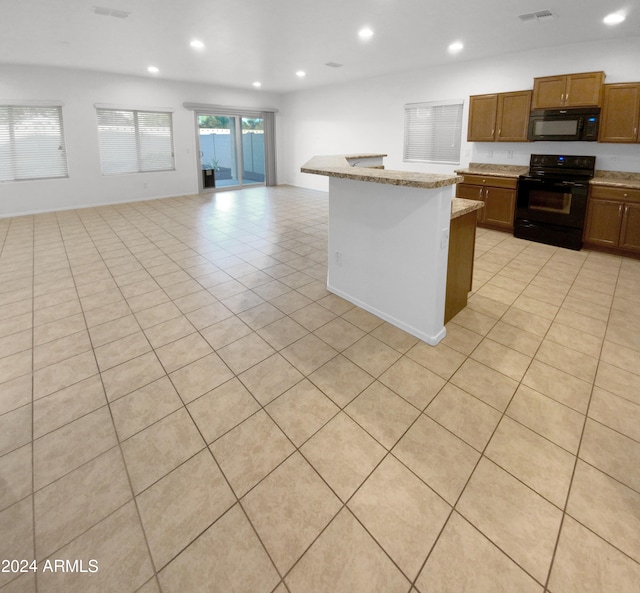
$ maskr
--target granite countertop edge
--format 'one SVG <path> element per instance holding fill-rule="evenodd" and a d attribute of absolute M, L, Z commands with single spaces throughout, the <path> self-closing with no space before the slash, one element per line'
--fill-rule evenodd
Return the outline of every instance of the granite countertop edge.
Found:
<path fill-rule="evenodd" d="M 463 179 L 459 176 L 447 174 L 434 174 L 406 171 L 392 170 L 369 167 L 351 166 L 347 159 L 381 157 L 386 156 L 382 154 L 360 154 L 352 155 L 337 155 L 315 156 L 301 167 L 301 172 L 338 178 L 416 188 L 434 189 L 456 184 Z"/>
<path fill-rule="evenodd" d="M 484 202 L 480 201 L 461 198 L 453 198 L 451 206 L 451 218 L 452 220 L 478 210 L 484 207 Z"/>

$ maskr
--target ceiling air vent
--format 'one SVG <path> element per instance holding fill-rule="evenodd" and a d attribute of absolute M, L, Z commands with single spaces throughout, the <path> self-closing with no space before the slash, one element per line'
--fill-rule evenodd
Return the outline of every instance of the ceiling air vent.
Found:
<path fill-rule="evenodd" d="M 342 67 L 342 64 L 337 63 L 333 62 L 328 62 L 324 64 L 326 65 L 325 66 L 333 68 L 338 68 Z"/>
<path fill-rule="evenodd" d="M 554 19 L 555 18 L 553 14 L 550 10 L 543 10 L 524 14 L 518 16 L 519 19 L 524 22 L 546 22 Z"/>
<path fill-rule="evenodd" d="M 93 6 L 93 12 L 98 15 L 105 16 L 110 16 L 115 18 L 119 18 L 123 19 L 128 17 L 132 13 L 124 11 L 110 8 L 106 7 Z"/>

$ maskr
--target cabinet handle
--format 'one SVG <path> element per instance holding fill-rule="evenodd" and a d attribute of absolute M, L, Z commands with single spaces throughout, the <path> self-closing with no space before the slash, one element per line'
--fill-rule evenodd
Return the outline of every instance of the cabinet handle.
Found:
<path fill-rule="evenodd" d="M 568 103 L 569 95 L 568 92 L 565 96 L 565 103 L 563 104 L 567 105 Z"/>
<path fill-rule="evenodd" d="M 565 96 L 563 92 L 561 95 L 561 99 L 560 104 L 563 105 L 564 105 L 564 96 Z"/>
<path fill-rule="evenodd" d="M 620 204 L 619 207 L 619 217 L 621 217 L 623 213 L 623 209 L 624 205 L 622 204 Z"/>
<path fill-rule="evenodd" d="M 625 198 L 629 196 L 627 195 L 629 194 L 625 193 L 623 195 Z"/>

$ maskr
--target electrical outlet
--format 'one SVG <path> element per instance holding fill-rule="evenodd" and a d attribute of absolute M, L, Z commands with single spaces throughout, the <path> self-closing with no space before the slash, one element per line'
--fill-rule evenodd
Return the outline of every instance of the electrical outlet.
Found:
<path fill-rule="evenodd" d="M 336 251 L 335 254 L 335 262 L 338 267 L 342 267 L 342 263 L 343 259 L 342 252 L 338 251 Z"/>
<path fill-rule="evenodd" d="M 440 246 L 442 250 L 444 250 L 448 248 L 449 236 L 449 230 L 447 227 L 446 229 L 442 229 L 441 238 L 441 242 Z"/>

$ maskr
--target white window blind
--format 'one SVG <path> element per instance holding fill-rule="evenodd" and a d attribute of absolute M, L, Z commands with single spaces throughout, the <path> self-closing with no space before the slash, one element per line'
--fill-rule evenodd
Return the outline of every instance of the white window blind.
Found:
<path fill-rule="evenodd" d="M 174 161 L 172 123 L 172 113 L 162 112 L 115 109 L 98 109 L 98 131 L 102 170 L 104 175 L 127 173 L 174 170 L 175 166 Z"/>
<path fill-rule="evenodd" d="M 0 181 L 10 181 L 64 177 L 68 176 L 62 120 L 62 111 L 60 106 L 42 106 L 0 105 Z"/>
<path fill-rule="evenodd" d="M 405 105 L 404 150 L 403 160 L 447 164 L 459 164 L 461 144 L 463 101 L 444 101 L 440 102 L 414 103 Z"/>

